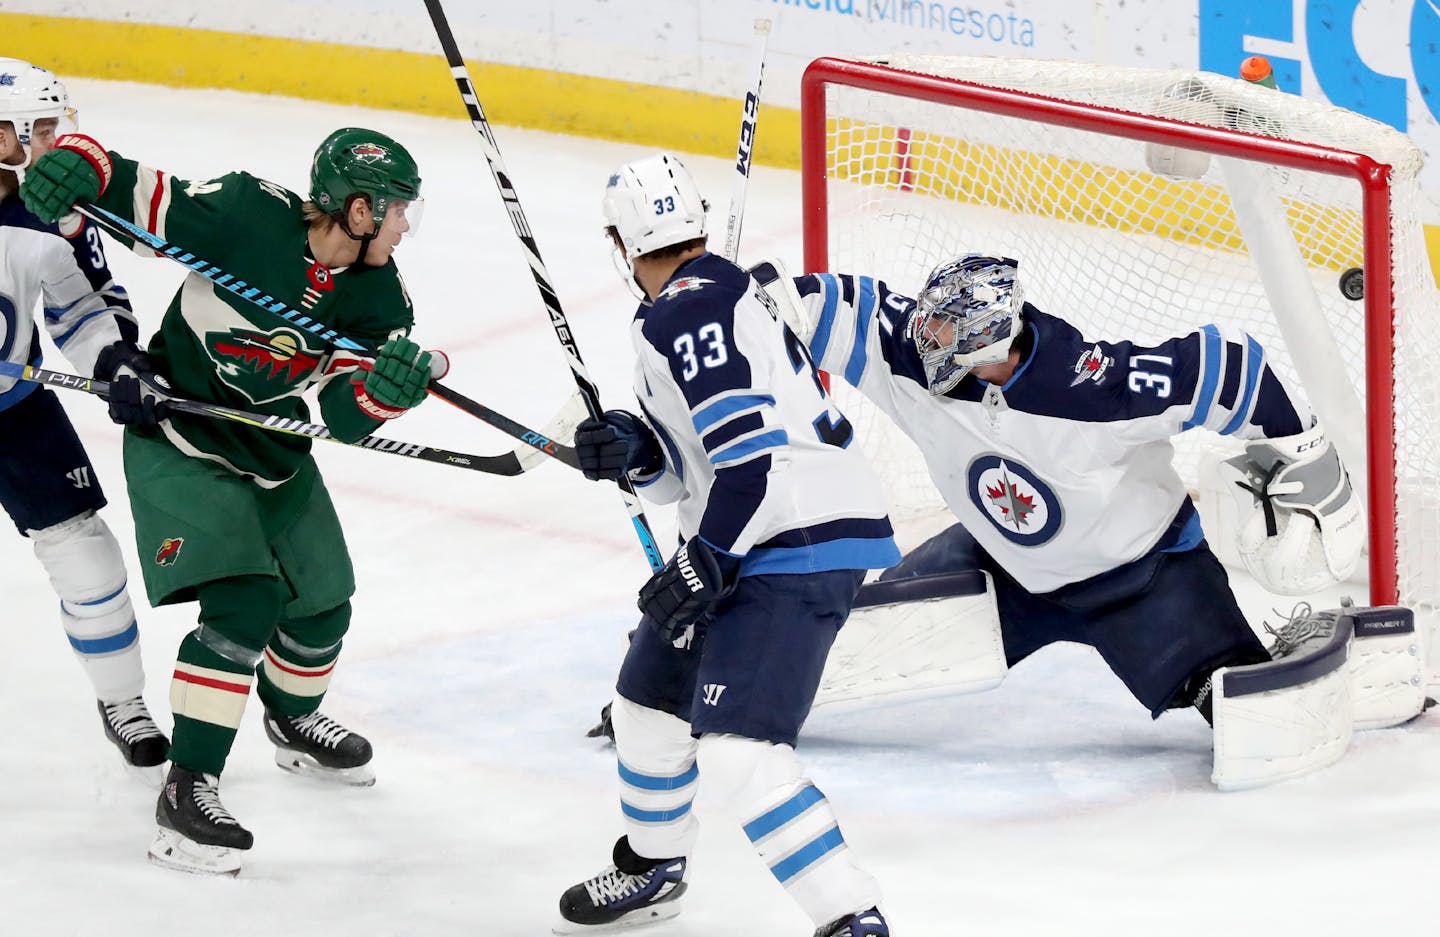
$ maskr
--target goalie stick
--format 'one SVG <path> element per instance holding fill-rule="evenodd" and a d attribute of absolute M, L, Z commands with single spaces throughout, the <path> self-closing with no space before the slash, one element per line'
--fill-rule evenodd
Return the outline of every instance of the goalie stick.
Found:
<path fill-rule="evenodd" d="M 736 176 L 732 189 L 723 256 L 734 263 L 737 259 L 748 181 L 755 143 L 766 48 L 771 26 L 770 19 L 758 18 L 754 24 L 755 45 L 752 66 L 753 81 L 742 105 L 742 119 L 737 147 Z"/>
<path fill-rule="evenodd" d="M 424 0 L 434 28 L 471 121 L 482 140 L 489 169 L 505 205 L 515 233 L 523 247 L 535 282 L 549 315 L 550 323 L 568 360 L 572 375 L 591 418 L 599 419 L 603 412 L 598 399 L 598 391 L 588 374 L 550 276 L 510 178 L 489 123 L 485 116 L 464 62 L 439 0 Z M 617 480 L 628 513 L 652 570 L 657 571 L 663 567 L 664 560 L 633 484 L 623 473 Z"/>
<path fill-rule="evenodd" d="M 374 351 L 299 311 L 261 289 L 226 272 L 217 266 L 125 219 L 93 204 L 80 204 L 75 209 L 115 236 L 141 241 L 158 255 L 167 257 L 227 290 L 295 326 L 340 349 L 367 354 Z M 572 449 L 570 461 L 562 457 L 556 443 L 548 435 L 534 431 L 442 384 L 432 378 L 427 385 L 428 392 L 533 448 L 577 468 Z"/>
<path fill-rule="evenodd" d="M 169 398 L 164 405 L 174 411 L 235 422 L 275 432 L 333 442 L 343 445 L 502 476 L 518 475 L 553 457 L 573 467 L 578 467 L 574 449 L 549 440 L 550 449 L 542 450 L 526 446 L 497 456 L 483 456 L 369 435 L 349 442 L 336 438 L 326 426 L 285 417 L 262 414 L 184 398 Z M 0 360 L 0 376 L 107 397 L 111 388 L 108 382 Z M 577 398 L 573 398 L 550 427 L 551 435 L 560 435 L 573 428 L 580 418 Z"/>

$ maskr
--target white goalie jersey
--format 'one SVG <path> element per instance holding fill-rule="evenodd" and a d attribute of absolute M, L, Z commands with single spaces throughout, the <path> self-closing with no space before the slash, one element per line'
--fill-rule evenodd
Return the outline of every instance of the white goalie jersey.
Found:
<path fill-rule="evenodd" d="M 1199 427 L 1245 439 L 1292 436 L 1311 424 L 1310 409 L 1268 366 L 1264 350 L 1252 336 L 1212 325 L 1156 345 L 1089 341 L 1068 323 L 1026 304 L 1022 315 L 1032 346 L 1012 378 L 1002 387 L 968 377 L 944 396 L 932 397 L 910 331 L 915 301 L 865 276 L 815 274 L 792 280 L 806 321 L 806 342 L 818 366 L 860 390 L 920 446 L 932 479 L 950 509 L 989 554 L 1027 590 L 1041 594 L 1101 574 L 1157 550 L 1189 550 L 1203 539 L 1198 515 L 1172 463 L 1172 435 Z"/>
<path fill-rule="evenodd" d="M 41 347 L 33 316 L 40 309 L 48 335 L 79 372 L 91 376 L 99 350 L 123 337 L 134 340 L 138 333 L 127 295 L 112 279 L 102 251 L 99 232 L 92 224 L 75 216 L 60 226 L 43 224 L 13 195 L 0 201 L 0 310 L 4 331 L 0 338 L 0 358 L 15 364 L 37 366 L 41 363 Z M 0 410 L 8 409 L 39 385 L 0 377 Z"/>

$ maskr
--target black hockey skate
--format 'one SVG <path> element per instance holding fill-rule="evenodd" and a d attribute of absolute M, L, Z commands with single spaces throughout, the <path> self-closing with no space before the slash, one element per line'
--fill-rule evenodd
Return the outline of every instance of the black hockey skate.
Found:
<path fill-rule="evenodd" d="M 375 774 L 369 763 L 374 755 L 369 741 L 319 712 L 293 717 L 282 716 L 267 710 L 263 721 L 267 736 L 277 746 L 276 765 L 290 772 L 356 786 L 369 786 L 375 784 Z"/>
<path fill-rule="evenodd" d="M 219 799 L 217 777 L 188 770 L 179 766 L 171 766 L 156 807 L 157 833 L 147 853 L 151 861 L 168 868 L 195 873 L 237 875 L 241 864 L 240 853 L 253 846 L 253 836 L 232 816 Z"/>
<path fill-rule="evenodd" d="M 138 696 L 114 704 L 97 700 L 97 707 L 101 716 L 106 736 L 119 750 L 127 764 L 136 769 L 151 769 L 162 765 L 168 756 L 170 742 L 151 717 L 142 697 Z M 162 777 L 155 771 L 153 780 L 157 784 Z"/>
<path fill-rule="evenodd" d="M 683 880 L 687 863 L 684 857 L 660 860 L 639 857 L 631 848 L 626 837 L 620 837 L 614 848 L 612 865 L 597 875 L 566 890 L 560 900 L 561 923 L 552 928 L 553 933 L 562 935 L 592 932 L 606 932 L 674 918 L 681 911 L 677 900 L 687 888 Z"/>
<path fill-rule="evenodd" d="M 883 916 L 877 908 L 873 908 L 843 917 L 815 931 L 814 937 L 889 937 L 890 932 Z"/>

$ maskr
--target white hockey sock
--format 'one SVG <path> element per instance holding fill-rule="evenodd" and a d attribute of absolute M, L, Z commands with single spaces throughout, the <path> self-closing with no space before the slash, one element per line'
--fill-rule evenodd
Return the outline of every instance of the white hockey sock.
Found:
<path fill-rule="evenodd" d="M 705 735 L 699 743 L 699 759 L 707 776 L 707 790 L 719 790 L 730 809 L 742 818 L 743 829 L 762 861 L 818 927 L 843 916 L 878 905 L 881 897 L 877 881 L 857 865 L 839 827 L 833 808 L 820 790 L 802 775 L 800 763 L 792 747 L 730 735 Z"/>
<path fill-rule="evenodd" d="M 624 827 L 632 849 L 640 856 L 659 859 L 687 856 L 693 847 L 699 826 L 691 809 L 697 787 L 696 744 L 690 733 L 690 724 L 672 715 L 649 709 L 617 696 L 612 704 L 611 715 L 615 733 Z"/>
<path fill-rule="evenodd" d="M 27 532 L 61 602 L 61 620 L 68 639 L 93 686 L 98 699 L 113 703 L 140 695 L 145 684 L 135 615 L 126 586 L 126 574 L 118 545 L 107 525 L 94 512 L 88 512 L 46 529 Z"/>

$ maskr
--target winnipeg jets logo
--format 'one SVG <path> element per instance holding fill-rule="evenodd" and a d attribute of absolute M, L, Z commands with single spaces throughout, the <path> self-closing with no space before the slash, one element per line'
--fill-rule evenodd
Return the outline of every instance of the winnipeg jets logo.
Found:
<path fill-rule="evenodd" d="M 1060 528 L 1063 515 L 1061 507 L 1051 488 L 1028 468 L 1013 459 L 987 453 L 976 458 L 969 466 L 968 477 L 972 502 L 1006 539 L 1025 546 L 1037 546 L 1050 540 Z"/>
<path fill-rule="evenodd" d="M 18 76 L 11 73 L 0 73 L 0 86 L 7 87 L 14 85 Z"/>
<path fill-rule="evenodd" d="M 712 285 L 715 281 L 699 277 L 683 277 L 669 283 L 657 297 L 657 302 L 680 294 L 684 292 L 699 290 L 707 285 Z"/>
<path fill-rule="evenodd" d="M 1080 355 L 1074 366 L 1075 376 L 1070 386 L 1074 387 L 1088 380 L 1093 381 L 1098 384 L 1103 383 L 1107 371 L 1114 362 L 1113 358 L 1105 355 L 1098 344 Z"/>

